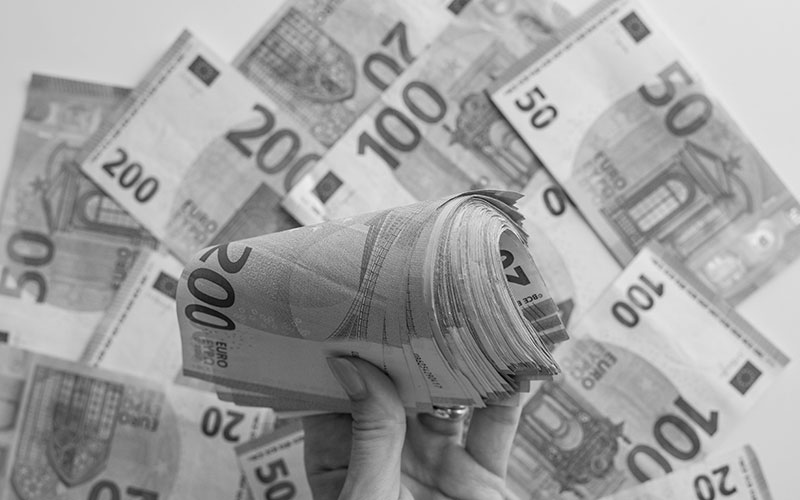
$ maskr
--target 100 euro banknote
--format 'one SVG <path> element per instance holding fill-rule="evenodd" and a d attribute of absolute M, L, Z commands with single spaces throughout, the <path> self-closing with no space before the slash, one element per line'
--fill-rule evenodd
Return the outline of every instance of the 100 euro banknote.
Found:
<path fill-rule="evenodd" d="M 627 263 L 648 241 L 657 241 L 675 254 L 701 281 L 734 304 L 749 295 L 800 254 L 800 206 L 727 112 L 667 36 L 662 26 L 636 0 L 604 0 L 563 31 L 560 38 L 526 56 L 492 87 L 492 100 L 561 184 L 621 263 Z"/>
<path fill-rule="evenodd" d="M 400 75 L 382 95 L 291 191 L 285 205 L 302 223 L 349 216 L 358 211 L 371 211 L 450 195 L 467 190 L 485 188 L 521 190 L 541 165 L 483 93 L 484 89 L 519 57 L 546 40 L 570 18 L 570 12 L 560 3 L 584 5 L 582 1 L 565 2 L 525 0 L 503 10 L 486 1 L 469 4 L 428 50 Z"/>
<path fill-rule="evenodd" d="M 788 362 L 786 355 L 690 275 L 681 275 L 679 264 L 646 246 L 570 332 L 572 339 L 554 352 L 563 369 L 563 377 L 541 384 L 524 408 L 511 457 L 508 474 L 509 484 L 520 499 L 564 499 L 597 498 L 679 469 L 703 459 L 740 420 L 772 384 Z"/>
<path fill-rule="evenodd" d="M 537 260 L 566 320 L 590 304 L 617 274 L 620 268 L 542 167 L 537 159 L 484 95 L 483 89 L 521 55 L 551 38 L 556 29 L 586 6 L 586 1 L 520 1 L 506 9 L 488 1 L 469 4 L 425 53 L 414 62 L 289 193 L 282 204 L 302 223 L 310 224 L 451 194 L 481 185 L 519 190 L 525 194 L 520 206 Z"/>

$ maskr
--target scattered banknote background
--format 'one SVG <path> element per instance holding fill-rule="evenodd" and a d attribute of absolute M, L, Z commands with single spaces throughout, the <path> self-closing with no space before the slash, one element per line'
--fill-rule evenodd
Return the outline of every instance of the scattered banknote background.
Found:
<path fill-rule="evenodd" d="M 798 252 L 798 205 L 693 66 L 674 48 L 656 19 L 638 2 L 362 2 L 349 0 L 326 7 L 318 2 L 292 2 L 276 12 L 230 62 L 215 54 L 212 42 L 187 33 L 152 59 L 153 68 L 131 90 L 39 74 L 32 76 L 0 207 L 1 314 L 0 417 L 0 498 L 116 498 L 262 497 L 305 498 L 296 427 L 274 425 L 271 412 L 223 403 L 203 384 L 181 376 L 180 341 L 174 307 L 175 283 L 187 254 L 208 245 L 475 188 L 498 187 L 523 192 L 531 244 L 573 338 L 555 355 L 567 368 L 564 378 L 535 388 L 525 411 L 509 471 L 509 486 L 520 498 L 646 498 L 684 489 L 700 498 L 769 495 L 751 450 L 714 462 L 721 440 L 779 375 L 788 358 L 733 309 L 789 264 Z M 286 473 L 272 484 L 259 483 L 259 473 L 282 460 Z M 673 491 L 660 481 L 638 482 L 675 470 Z M 607 46 L 628 47 L 624 58 Z M 219 476 L 206 487 L 209 469 Z"/>

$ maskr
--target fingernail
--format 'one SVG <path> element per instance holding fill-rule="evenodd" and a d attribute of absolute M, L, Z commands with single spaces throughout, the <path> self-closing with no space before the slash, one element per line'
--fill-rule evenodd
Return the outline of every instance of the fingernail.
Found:
<path fill-rule="evenodd" d="M 335 358 L 326 358 L 329 366 L 335 377 L 342 386 L 345 391 L 352 400 L 359 400 L 367 397 L 367 389 L 363 379 L 360 373 L 354 364 L 346 358 L 337 357 Z"/>

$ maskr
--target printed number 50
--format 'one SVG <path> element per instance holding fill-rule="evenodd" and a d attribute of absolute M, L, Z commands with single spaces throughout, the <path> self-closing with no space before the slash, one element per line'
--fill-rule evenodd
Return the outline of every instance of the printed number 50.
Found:
<path fill-rule="evenodd" d="M 255 473 L 259 481 L 265 485 L 269 485 L 264 494 L 265 500 L 290 500 L 295 497 L 296 489 L 294 484 L 288 480 L 278 481 L 279 476 L 287 477 L 289 472 L 285 462 L 282 458 L 257 468 Z"/>
<path fill-rule="evenodd" d="M 516 106 L 522 111 L 533 111 L 530 120 L 531 125 L 537 129 L 542 129 L 549 125 L 558 115 L 556 107 L 542 102 L 546 97 L 542 90 L 537 86 L 526 93 L 524 98 L 517 99 L 515 102 Z"/>

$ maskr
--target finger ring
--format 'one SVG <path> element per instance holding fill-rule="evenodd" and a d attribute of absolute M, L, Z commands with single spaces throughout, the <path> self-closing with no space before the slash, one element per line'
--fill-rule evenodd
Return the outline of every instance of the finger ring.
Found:
<path fill-rule="evenodd" d="M 470 408 L 468 406 L 458 405 L 457 406 L 447 407 L 441 407 L 435 406 L 433 412 L 429 413 L 433 416 L 440 419 L 453 421 L 456 422 L 464 419 L 469 412 Z"/>

